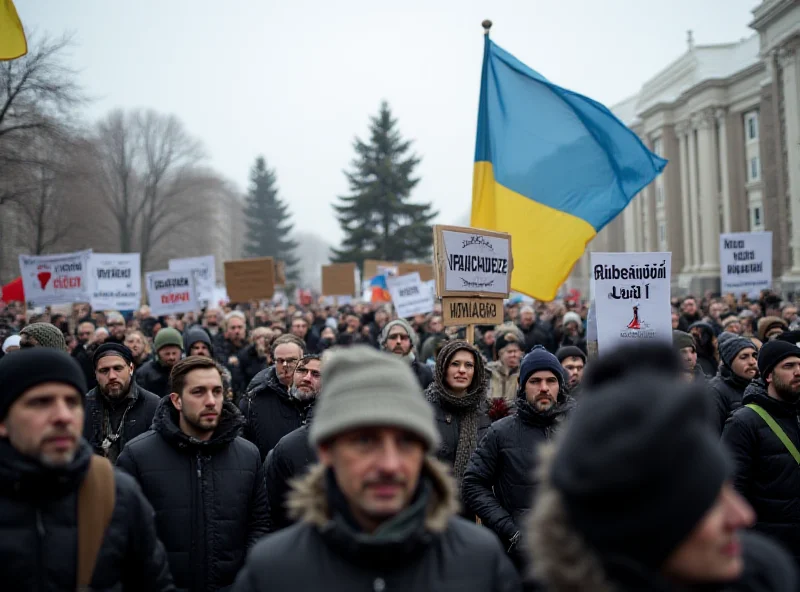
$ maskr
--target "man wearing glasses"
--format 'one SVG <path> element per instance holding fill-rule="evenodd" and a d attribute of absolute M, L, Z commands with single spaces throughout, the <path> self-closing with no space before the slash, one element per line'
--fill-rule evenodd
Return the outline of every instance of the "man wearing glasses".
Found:
<path fill-rule="evenodd" d="M 124 317 L 118 312 L 109 312 L 106 318 L 106 326 L 109 332 L 109 337 L 106 342 L 109 343 L 124 344 L 126 328 L 126 323 Z"/>
<path fill-rule="evenodd" d="M 272 344 L 272 353 L 273 365 L 257 374 L 248 387 L 245 395 L 239 403 L 239 407 L 246 419 L 246 423 L 243 435 L 257 446 L 260 452 L 262 461 L 282 437 L 303 425 L 306 414 L 313 400 L 304 397 L 302 392 L 297 391 L 293 394 L 290 390 L 294 383 L 294 377 L 297 364 L 306 354 L 305 343 L 292 334 L 279 336 Z"/>

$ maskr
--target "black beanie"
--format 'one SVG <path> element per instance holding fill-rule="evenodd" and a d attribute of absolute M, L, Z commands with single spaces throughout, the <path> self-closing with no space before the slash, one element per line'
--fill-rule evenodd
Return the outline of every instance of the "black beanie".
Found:
<path fill-rule="evenodd" d="M 794 356 L 800 357 L 800 348 L 793 343 L 780 340 L 773 340 L 765 343 L 759 352 L 758 357 L 758 367 L 760 375 L 764 380 L 771 373 L 776 365 L 786 358 Z"/>
<path fill-rule="evenodd" d="M 99 360 L 104 357 L 113 355 L 123 358 L 127 364 L 133 363 L 133 355 L 130 349 L 126 345 L 110 342 L 112 343 L 104 343 L 98 347 L 93 356 L 93 365 L 95 369 Z"/>
<path fill-rule="evenodd" d="M 557 351 L 555 355 L 559 363 L 563 363 L 564 360 L 568 358 L 573 357 L 579 358 L 583 360 L 584 364 L 586 363 L 586 354 L 579 347 L 575 346 L 561 346 Z"/>
<path fill-rule="evenodd" d="M 541 345 L 536 345 L 522 360 L 520 366 L 518 389 L 518 395 L 522 397 L 525 390 L 525 385 L 532 374 L 538 371 L 545 370 L 549 370 L 557 377 L 560 387 L 563 388 L 565 383 L 564 369 L 558 359 Z"/>
<path fill-rule="evenodd" d="M 705 395 L 702 388 L 644 370 L 608 384 L 584 398 L 565 430 L 551 469 L 552 484 L 561 493 L 570 522 L 600 556 L 617 555 L 655 569 L 687 538 L 714 503 L 729 472 L 729 462 L 718 438 L 709 427 L 708 407 L 698 403 Z"/>
<path fill-rule="evenodd" d="M 39 347 L 16 351 L 0 359 L 0 408 L 0 420 L 4 419 L 10 407 L 29 388 L 48 382 L 64 383 L 75 387 L 83 398 L 87 389 L 84 373 L 76 361 L 68 354 L 59 350 L 45 347 Z"/>

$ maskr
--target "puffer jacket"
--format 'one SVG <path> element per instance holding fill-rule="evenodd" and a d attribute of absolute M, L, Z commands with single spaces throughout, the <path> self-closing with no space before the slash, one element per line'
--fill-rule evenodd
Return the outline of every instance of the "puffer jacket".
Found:
<path fill-rule="evenodd" d="M 261 455 L 262 461 L 282 437 L 302 426 L 311 402 L 300 401 L 290 396 L 286 387 L 279 381 L 275 367 L 272 366 L 257 375 L 248 388 L 247 392 L 239 402 L 239 408 L 245 418 L 244 437 L 256 445 Z"/>
<path fill-rule="evenodd" d="M 729 447 L 735 466 L 733 480 L 734 486 L 752 505 L 757 517 L 755 529 L 781 542 L 800 564 L 800 504 L 797 499 L 800 488 L 800 469 L 788 450 L 761 417 L 746 405 L 753 403 L 763 408 L 781 428 L 796 447 L 800 450 L 800 419 L 797 406 L 770 397 L 767 393 L 767 387 L 762 379 L 752 381 L 745 391 L 741 407 L 732 414 L 725 424 L 721 440 Z"/>
<path fill-rule="evenodd" d="M 234 587 L 234 592 L 286 592 L 303 591 L 350 592 L 359 590 L 433 592 L 448 590 L 463 592 L 518 592 L 521 588 L 519 578 L 494 536 L 486 529 L 455 516 L 454 486 L 437 461 L 426 460 L 419 491 L 409 507 L 385 523 L 372 535 L 360 531 L 348 516 L 347 504 L 332 475 L 318 464 L 292 492 L 291 501 L 299 514 L 300 522 L 287 529 L 264 538 L 253 550 Z"/>
<path fill-rule="evenodd" d="M 722 364 L 718 375 L 708 381 L 707 385 L 713 400 L 713 424 L 718 433 L 722 433 L 725 423 L 730 414 L 741 406 L 745 390 L 751 381 L 737 376 L 727 365 Z"/>
<path fill-rule="evenodd" d="M 144 363 L 139 369 L 135 371 L 135 379 L 138 385 L 144 389 L 155 394 L 159 397 L 164 397 L 170 394 L 169 379 L 172 367 L 164 366 L 156 357 Z"/>
<path fill-rule="evenodd" d="M 178 414 L 169 398 L 161 401 L 155 416 L 152 430 L 129 442 L 118 459 L 118 466 L 136 478 L 155 511 L 158 533 L 166 548 L 172 573 L 179 590 L 201 592 L 224 589 L 232 584 L 245 559 L 246 553 L 267 530 L 267 502 L 262 465 L 256 447 L 239 436 L 244 420 L 232 402 L 225 402 L 219 424 L 209 441 L 200 441 L 183 433 L 178 426 Z"/>
<path fill-rule="evenodd" d="M 53 591 L 75 591 L 77 575 L 77 498 L 79 488 L 88 469 L 92 453 L 91 446 L 83 440 L 72 462 L 61 468 L 47 467 L 17 452 L 6 439 L 0 439 L 0 572 L 1 587 L 6 592 Z M 163 546 L 156 535 L 152 508 L 133 479 L 120 471 L 115 471 L 115 507 L 97 561 L 91 584 L 93 591 L 147 591 L 165 592 L 175 590 Z"/>

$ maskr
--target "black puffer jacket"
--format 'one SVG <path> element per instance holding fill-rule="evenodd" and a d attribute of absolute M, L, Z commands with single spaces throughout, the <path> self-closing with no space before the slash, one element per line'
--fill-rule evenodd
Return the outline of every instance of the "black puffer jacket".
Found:
<path fill-rule="evenodd" d="M 170 373 L 172 368 L 163 365 L 156 359 L 151 359 L 135 371 L 135 380 L 142 388 L 153 393 L 159 397 L 164 397 L 170 393 L 169 382 Z"/>
<path fill-rule="evenodd" d="M 451 467 L 454 465 L 459 435 L 459 417 L 455 411 L 449 408 L 446 402 L 440 401 L 432 404 L 437 427 L 441 437 L 440 445 L 435 454 L 436 458 Z M 480 444 L 492 423 L 488 415 L 489 404 L 487 400 L 481 405 L 478 423 L 477 442 Z"/>
<path fill-rule="evenodd" d="M 14 450 L 7 439 L 1 439 L 0 444 L 0 578 L 4 592 L 63 591 L 75 590 L 77 575 L 77 495 L 92 456 L 91 447 L 83 441 L 73 461 L 63 469 L 45 467 Z M 165 551 L 156 534 L 152 508 L 133 479 L 120 471 L 115 471 L 115 508 L 99 554 L 92 580 L 92 590 L 134 592 L 147 590 L 165 592 L 174 590 Z"/>
<path fill-rule="evenodd" d="M 554 431 L 575 407 L 574 399 L 562 393 L 557 404 L 546 413 L 536 412 L 530 403 L 519 398 L 516 405 L 517 411 L 514 416 L 504 418 L 492 424 L 471 458 L 465 474 L 462 489 L 462 498 L 469 509 L 477 514 L 485 525 L 493 530 L 505 544 L 509 544 L 513 536 L 523 528 L 523 516 L 531 506 L 535 489 L 534 475 L 537 447 L 552 438 Z"/>
<path fill-rule="evenodd" d="M 110 448 L 108 456 L 114 462 L 126 443 L 150 429 L 156 409 L 160 401 L 158 396 L 140 387 L 132 380 L 128 397 L 120 401 L 115 405 L 99 392 L 97 387 L 87 393 L 85 401 L 85 415 L 83 436 L 92 446 L 95 453 L 102 456 L 107 455 L 101 445 L 107 434 L 116 434 L 115 427 L 119 426 L 119 422 L 124 418 L 124 422 L 119 433 L 119 440 Z M 108 424 L 112 417 L 114 418 L 113 425 Z"/>
<path fill-rule="evenodd" d="M 245 395 L 239 402 L 239 407 L 246 420 L 243 436 L 258 446 L 262 461 L 282 437 L 302 426 L 310 403 L 300 401 L 290 396 L 285 386 L 279 381 L 275 367 L 272 366 L 256 376 Z"/>
<path fill-rule="evenodd" d="M 756 529 L 782 543 L 791 554 L 800 562 L 800 501 L 797 496 L 800 491 L 800 468 L 787 449 L 762 418 L 753 410 L 744 406 L 751 403 L 759 405 L 772 417 L 798 449 L 800 449 L 800 420 L 797 406 L 769 397 L 765 383 L 759 379 L 752 382 L 745 391 L 742 407 L 734 412 L 725 424 L 721 439 L 731 451 L 735 465 L 733 480 L 735 487 L 752 505 L 757 517 Z"/>
<path fill-rule="evenodd" d="M 720 367 L 720 373 L 708 382 L 709 394 L 713 397 L 714 408 L 713 417 L 714 427 L 720 435 L 730 414 L 741 406 L 745 390 L 751 381 L 740 377 L 723 363 Z"/>
<path fill-rule="evenodd" d="M 224 403 L 220 423 L 210 440 L 201 442 L 184 434 L 178 427 L 178 414 L 169 398 L 161 400 L 153 424 L 153 429 L 128 443 L 118 460 L 118 466 L 135 477 L 155 510 L 158 533 L 167 550 L 171 570 L 178 589 L 199 592 L 222 589 L 232 584 L 245 559 L 246 552 L 267 530 L 267 502 L 262 465 L 255 446 L 238 436 L 244 420 L 231 402 Z"/>

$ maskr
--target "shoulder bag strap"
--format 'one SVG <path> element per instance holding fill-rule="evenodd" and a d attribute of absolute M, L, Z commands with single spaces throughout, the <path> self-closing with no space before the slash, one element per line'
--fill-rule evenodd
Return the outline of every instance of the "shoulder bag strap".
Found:
<path fill-rule="evenodd" d="M 115 486 L 113 468 L 108 459 L 92 454 L 89 468 L 79 490 L 77 515 L 78 527 L 78 544 L 77 589 L 80 591 L 89 589 L 97 560 L 107 528 L 110 523 L 115 504 Z"/>
<path fill-rule="evenodd" d="M 760 406 L 752 403 L 745 406 L 755 411 L 760 416 L 779 439 L 790 453 L 796 462 L 800 465 L 800 452 L 775 420 L 771 417 L 769 413 Z"/>

